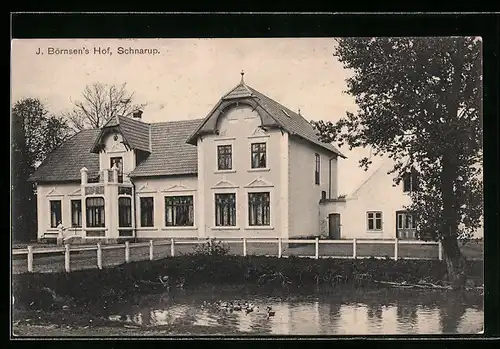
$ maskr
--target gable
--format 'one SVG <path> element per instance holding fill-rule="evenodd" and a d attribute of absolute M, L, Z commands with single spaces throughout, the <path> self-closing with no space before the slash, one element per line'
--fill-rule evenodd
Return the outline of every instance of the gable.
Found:
<path fill-rule="evenodd" d="M 147 182 L 145 184 L 138 188 L 136 192 L 140 194 L 141 193 L 154 193 L 157 191 L 154 189 L 149 187 Z"/>
<path fill-rule="evenodd" d="M 259 176 L 260 177 L 258 177 L 246 185 L 245 184 L 245 188 L 259 188 L 270 187 L 274 187 L 274 185 L 266 180 Z"/>
<path fill-rule="evenodd" d="M 191 191 L 195 191 L 195 189 L 181 184 L 175 184 L 177 185 L 173 185 L 162 190 L 162 192 L 174 192 Z"/>
<path fill-rule="evenodd" d="M 231 189 L 238 188 L 239 186 L 225 179 L 222 179 L 213 186 L 212 189 Z"/>
<path fill-rule="evenodd" d="M 60 192 L 54 187 L 45 195 L 48 197 L 57 197 L 64 196 L 64 194 Z"/>

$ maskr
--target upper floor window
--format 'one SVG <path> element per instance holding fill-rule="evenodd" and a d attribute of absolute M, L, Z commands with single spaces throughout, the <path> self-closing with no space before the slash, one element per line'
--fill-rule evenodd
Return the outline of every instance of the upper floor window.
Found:
<path fill-rule="evenodd" d="M 111 157 L 110 160 L 110 168 L 112 168 L 115 166 L 117 167 L 118 171 L 118 182 L 121 183 L 123 182 L 123 161 L 122 157 Z"/>
<path fill-rule="evenodd" d="M 177 196 L 165 197 L 165 226 L 194 226 L 194 216 L 193 195 L 190 196 Z"/>
<path fill-rule="evenodd" d="M 249 226 L 270 226 L 270 192 L 261 192 L 259 193 L 248 193 L 249 205 Z"/>
<path fill-rule="evenodd" d="M 381 231 L 382 229 L 382 212 L 380 211 L 371 211 L 367 212 L 367 225 L 368 231 Z"/>
<path fill-rule="evenodd" d="M 50 213 L 51 221 L 50 219 L 51 224 L 51 228 L 56 228 L 62 221 L 61 200 L 50 200 Z"/>
<path fill-rule="evenodd" d="M 320 183 L 320 155 L 316 153 L 315 156 L 315 184 L 319 185 Z"/>
<path fill-rule="evenodd" d="M 80 200 L 71 200 L 71 223 L 72 227 L 82 227 L 82 201 Z"/>
<path fill-rule="evenodd" d="M 86 223 L 87 227 L 105 227 L 105 216 L 104 197 L 90 197 L 86 199 Z"/>
<path fill-rule="evenodd" d="M 218 170 L 231 170 L 232 168 L 232 146 L 230 145 L 220 145 L 217 147 L 218 165 Z"/>
<path fill-rule="evenodd" d="M 251 162 L 252 160 L 251 167 L 254 168 L 266 168 L 266 143 L 252 143 L 251 146 Z"/>
<path fill-rule="evenodd" d="M 403 177 L 403 192 L 410 192 L 417 191 L 418 187 L 418 174 L 416 170 L 411 170 L 413 171 L 404 174 Z"/>
<path fill-rule="evenodd" d="M 236 226 L 236 195 L 233 193 L 229 193 L 227 194 L 215 194 L 215 222 L 216 226 Z"/>
<path fill-rule="evenodd" d="M 141 227 L 153 227 L 154 225 L 154 198 L 152 197 L 141 197 L 140 200 L 140 223 Z"/>

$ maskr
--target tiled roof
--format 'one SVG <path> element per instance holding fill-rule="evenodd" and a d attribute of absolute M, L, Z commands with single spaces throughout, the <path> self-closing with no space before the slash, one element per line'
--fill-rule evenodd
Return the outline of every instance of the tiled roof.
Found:
<path fill-rule="evenodd" d="M 265 113 L 260 117 L 265 116 L 265 123 L 270 126 L 274 127 L 279 126 L 293 136 L 299 137 L 311 143 L 321 147 L 344 158 L 346 157 L 334 146 L 330 143 L 322 142 L 311 124 L 305 118 L 249 86 L 242 82 L 225 95 L 221 99 L 211 112 L 207 116 L 196 130 L 189 137 L 188 142 L 194 145 L 198 135 L 205 133 L 213 133 L 216 129 L 216 121 L 225 103 L 227 104 L 229 99 L 236 99 L 245 100 L 254 105 L 257 111 L 261 110 Z"/>
<path fill-rule="evenodd" d="M 99 134 L 100 129 L 90 129 L 81 131 L 70 138 L 48 155 L 44 161 L 30 177 L 31 181 L 41 182 L 60 181 L 80 181 L 80 169 L 85 167 L 89 170 L 88 174 L 89 178 L 97 176 L 99 171 L 99 155 L 90 152 L 90 148 Z"/>
<path fill-rule="evenodd" d="M 107 128 L 112 127 L 118 127 L 128 145 L 133 149 L 136 149 L 149 152 L 150 151 L 149 132 L 149 124 L 135 119 L 131 117 L 121 116 L 114 116 L 101 128 L 100 136 L 95 141 L 91 149 L 91 151 L 98 153 L 99 149 L 97 144 Z"/>
<path fill-rule="evenodd" d="M 195 130 L 202 120 L 198 119 L 196 120 L 189 120 L 155 123 L 151 124 L 152 151 L 148 158 L 131 172 L 131 177 L 151 176 L 197 174 L 197 147 L 193 145 L 186 143 L 188 136 Z"/>

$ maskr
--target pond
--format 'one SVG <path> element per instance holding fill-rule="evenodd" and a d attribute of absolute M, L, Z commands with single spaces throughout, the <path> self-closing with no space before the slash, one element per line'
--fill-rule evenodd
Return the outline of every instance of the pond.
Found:
<path fill-rule="evenodd" d="M 167 294 L 150 296 L 132 304 L 120 304 L 102 314 L 110 320 L 128 327 L 137 327 L 138 331 L 165 328 L 170 329 L 164 333 L 179 333 L 176 329 L 182 329 L 182 333 L 192 335 L 210 334 L 227 335 L 349 335 L 392 334 L 474 334 L 482 330 L 484 322 L 482 296 L 475 294 L 458 295 L 450 291 L 435 291 L 384 289 L 367 291 L 357 290 L 344 290 L 324 292 L 320 290 L 305 290 L 288 294 L 265 293 L 248 290 L 222 290 L 215 288 L 174 294 Z M 238 304 L 250 303 L 254 306 L 252 312 L 241 310 L 230 310 L 220 307 L 220 302 Z M 271 307 L 272 314 L 268 314 L 267 307 Z"/>

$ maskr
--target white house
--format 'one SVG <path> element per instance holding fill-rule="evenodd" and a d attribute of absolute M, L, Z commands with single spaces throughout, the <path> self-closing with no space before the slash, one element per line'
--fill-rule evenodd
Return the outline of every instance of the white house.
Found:
<path fill-rule="evenodd" d="M 394 164 L 391 159 L 385 158 L 372 174 L 351 194 L 341 198 L 323 200 L 321 204 L 323 222 L 323 227 L 328 227 L 328 231 L 323 230 L 322 233 L 336 239 L 349 239 L 353 238 L 368 239 L 416 239 L 416 222 L 415 215 L 404 208 L 411 203 L 410 192 L 416 188 L 418 177 L 416 173 L 405 176 L 398 186 L 393 183 L 393 174 L 388 174 Z M 474 237 L 479 238 L 483 237 L 483 227 L 475 230 Z"/>
<path fill-rule="evenodd" d="M 38 236 L 40 240 L 56 237 L 59 222 L 82 241 L 114 241 L 125 238 L 211 237 L 292 237 L 316 235 L 324 229 L 325 206 L 320 201 L 337 199 L 337 168 L 339 158 L 346 158 L 334 146 L 320 141 L 310 123 L 303 117 L 247 85 L 241 76 L 241 82 L 221 98 L 204 119 L 153 123 L 142 122 L 142 112 L 135 112 L 133 117 L 116 116 L 100 129 L 81 131 L 50 154 L 30 178 L 37 184 Z"/>

